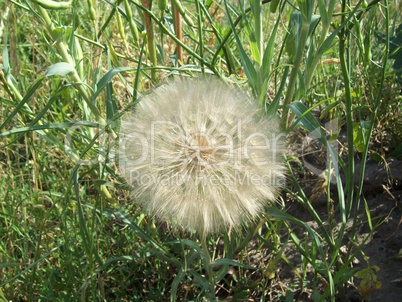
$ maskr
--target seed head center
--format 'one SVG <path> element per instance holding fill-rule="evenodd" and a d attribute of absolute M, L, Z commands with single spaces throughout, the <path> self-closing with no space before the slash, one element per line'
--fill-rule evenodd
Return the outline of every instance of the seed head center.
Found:
<path fill-rule="evenodd" d="M 196 133 L 191 135 L 189 143 L 187 147 L 189 152 L 187 154 L 190 164 L 197 167 L 199 169 L 201 169 L 210 163 L 212 159 L 213 151 L 213 147 L 209 138 L 204 134 L 200 133 Z"/>

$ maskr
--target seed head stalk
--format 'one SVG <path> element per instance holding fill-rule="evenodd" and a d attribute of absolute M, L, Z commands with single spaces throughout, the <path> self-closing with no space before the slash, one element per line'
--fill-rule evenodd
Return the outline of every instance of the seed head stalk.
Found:
<path fill-rule="evenodd" d="M 213 271 L 211 264 L 212 263 L 210 254 L 208 249 L 207 242 L 207 236 L 208 235 L 203 232 L 200 237 L 201 245 L 203 252 L 205 260 L 205 263 L 204 261 L 207 277 L 209 282 L 209 286 L 207 294 L 209 301 L 215 301 L 215 282 L 214 278 Z"/>

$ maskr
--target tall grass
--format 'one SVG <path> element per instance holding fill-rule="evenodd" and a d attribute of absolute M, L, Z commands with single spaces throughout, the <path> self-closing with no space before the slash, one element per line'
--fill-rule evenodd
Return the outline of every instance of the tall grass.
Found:
<path fill-rule="evenodd" d="M 401 21 L 395 1 L 340 1 L 330 0 L 264 1 L 222 0 L 157 2 L 129 0 L 101 1 L 1 0 L 0 40 L 2 50 L 0 104 L 0 176 L 0 300 L 47 300 L 56 301 L 75 300 L 170 301 L 200 300 L 204 297 L 243 299 L 248 297 L 292 301 L 306 289 L 312 300 L 322 301 L 345 297 L 350 282 L 357 271 L 352 264 L 378 223 L 366 209 L 365 216 L 357 216 L 366 204 L 362 192 L 365 163 L 371 151 L 384 157 L 380 150 L 371 150 L 370 141 L 378 126 L 380 113 L 391 119 L 399 119 L 385 109 L 398 105 L 397 92 L 384 99 L 384 90 L 399 92 L 390 62 L 390 43 Z M 284 131 L 290 135 L 302 128 L 307 137 L 319 142 L 328 153 L 326 167 L 321 171 L 322 185 L 320 189 L 326 204 L 325 214 L 317 210 L 312 197 L 307 194 L 298 176 L 303 159 L 288 155 L 288 183 L 278 207 L 267 209 L 265 219 L 238 232 L 208 239 L 207 246 L 201 246 L 196 239 L 157 222 L 143 213 L 130 196 L 130 188 L 119 174 L 116 146 L 121 115 L 132 108 L 141 94 L 166 78 L 178 74 L 194 76 L 211 74 L 236 83 L 253 94 L 266 111 L 280 116 Z M 298 282 L 285 290 L 272 290 L 281 278 L 276 272 L 285 265 L 291 268 Z M 316 227 L 286 212 L 290 202 L 300 204 L 310 216 Z M 362 242 L 357 240 L 359 225 L 369 223 L 371 233 Z M 258 266 L 249 255 L 268 252 L 269 256 Z M 359 181 L 354 183 L 356 154 L 362 162 Z M 347 142 L 338 141 L 341 132 L 346 134 Z M 340 143 L 347 147 L 347 156 L 343 156 Z M 397 150 L 397 145 L 390 144 L 390 151 Z M 391 129 L 398 135 L 402 129 Z"/>

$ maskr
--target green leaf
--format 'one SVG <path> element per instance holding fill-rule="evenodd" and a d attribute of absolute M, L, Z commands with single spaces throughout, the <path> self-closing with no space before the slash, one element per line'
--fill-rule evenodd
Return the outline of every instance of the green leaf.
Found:
<path fill-rule="evenodd" d="M 240 267 L 248 269 L 252 269 L 256 270 L 257 268 L 252 266 L 246 265 L 235 261 L 227 258 L 222 258 L 217 260 L 216 260 L 211 263 L 211 266 L 221 266 L 228 265 Z"/>
<path fill-rule="evenodd" d="M 275 48 L 275 40 L 280 19 L 279 17 L 270 35 L 268 42 L 264 51 L 263 58 L 262 66 L 264 73 L 264 77 L 268 78 L 274 54 Z"/>
<path fill-rule="evenodd" d="M 195 250 L 201 255 L 203 255 L 203 252 L 200 246 L 195 242 L 191 240 L 185 239 L 180 239 L 182 240 L 177 240 L 166 243 L 167 244 L 182 244 L 186 245 L 191 248 Z"/>
<path fill-rule="evenodd" d="M 11 113 L 0 127 L 0 131 L 9 124 L 16 114 L 25 107 L 27 106 L 26 104 L 29 100 L 32 95 L 33 95 L 40 85 L 43 80 L 43 79 L 44 78 L 40 79 L 32 86 L 24 97 L 21 101 L 15 108 L 12 113 Z M 31 111 L 28 106 L 29 111 Z"/>
<path fill-rule="evenodd" d="M 0 302 L 7 302 L 10 300 L 7 300 L 2 290 L 0 288 Z"/>
<path fill-rule="evenodd" d="M 257 73 L 253 64 L 249 57 L 247 55 L 243 47 L 243 44 L 238 35 L 235 26 L 231 17 L 230 14 L 228 6 L 227 1 L 225 1 L 226 10 L 230 24 L 232 28 L 233 34 L 235 38 L 237 46 L 239 51 L 240 57 L 244 71 L 251 87 L 252 87 L 253 91 L 256 92 L 257 84 Z"/>
<path fill-rule="evenodd" d="M 280 0 L 272 0 L 270 4 L 270 12 L 275 13 L 278 6 L 280 2 Z M 278 20 L 280 19 L 279 17 Z"/>
<path fill-rule="evenodd" d="M 108 83 L 106 87 L 106 117 L 108 122 L 112 120 L 113 120 L 114 116 L 118 113 L 118 107 L 115 100 L 113 96 L 114 95 L 112 83 Z"/>
<path fill-rule="evenodd" d="M 402 143 L 400 143 L 395 149 L 394 151 L 390 153 L 387 157 L 391 157 L 395 158 L 400 159 L 402 158 Z"/>
<path fill-rule="evenodd" d="M 45 77 L 47 77 L 55 75 L 66 76 L 70 73 L 72 73 L 76 72 L 75 68 L 71 64 L 64 62 L 60 62 L 51 66 L 48 70 L 45 75 Z"/>
<path fill-rule="evenodd" d="M 18 279 L 24 274 L 28 272 L 39 263 L 46 259 L 54 252 L 59 249 L 62 245 L 63 244 L 60 244 L 58 245 L 49 251 L 37 260 L 28 266 L 27 266 L 25 270 L 22 271 L 12 278 L 9 279 L 0 284 L 0 287 L 2 287 L 8 284 L 13 282 L 14 280 Z"/>
<path fill-rule="evenodd" d="M 171 284 L 171 301 L 176 301 L 176 299 L 178 287 L 182 279 L 186 276 L 186 272 L 182 270 L 181 269 L 173 280 Z"/>
<path fill-rule="evenodd" d="M 370 126 L 370 122 L 368 121 L 363 121 L 359 123 L 354 123 L 353 128 L 353 137 L 354 145 L 358 152 L 363 152 L 365 146 L 368 141 L 367 135 L 368 131 L 368 129 Z"/>
<path fill-rule="evenodd" d="M 379 271 L 381 269 L 377 266 L 370 266 L 357 272 L 353 275 L 357 278 L 362 279 L 358 287 L 358 291 L 363 294 L 364 297 L 367 301 L 370 294 L 375 291 L 380 290 L 382 286 L 382 282 L 377 279 L 377 275 L 375 273 Z"/>
<path fill-rule="evenodd" d="M 279 24 L 280 18 L 278 18 L 273 29 L 271 33 L 264 51 L 263 56 L 261 68 L 263 76 L 263 82 L 264 80 L 263 86 L 260 92 L 261 93 L 260 98 L 260 106 L 263 106 L 266 100 L 266 92 L 270 77 L 272 63 L 275 49 L 275 40 Z M 278 91 L 277 93 L 278 95 L 282 92 Z M 275 102 L 272 103 L 274 103 L 274 107 L 276 106 Z"/>
<path fill-rule="evenodd" d="M 314 135 L 315 138 L 319 140 L 326 146 L 327 146 L 327 141 L 325 137 L 325 134 L 316 118 L 314 116 L 311 112 L 312 108 L 307 108 L 303 103 L 299 101 L 296 101 L 291 104 L 288 105 L 291 110 L 295 113 L 298 118 L 299 119 L 295 122 L 297 123 L 301 123 L 310 133 Z"/>
<path fill-rule="evenodd" d="M 94 101 L 95 100 L 102 90 L 111 80 L 115 75 L 121 72 L 127 71 L 131 71 L 136 70 L 136 68 L 128 67 L 120 67 L 112 69 L 105 74 L 99 81 L 96 86 L 96 90 L 92 97 Z"/>
<path fill-rule="evenodd" d="M 54 29 L 54 33 L 58 35 L 54 42 L 55 43 L 56 43 L 60 41 L 66 41 L 70 36 L 71 38 L 72 31 L 73 31 L 71 26 L 59 26 L 61 27 L 57 27 Z"/>
<path fill-rule="evenodd" d="M 261 0 L 250 0 L 250 6 L 253 16 L 254 22 L 252 26 L 248 21 L 248 18 L 244 9 L 244 5 L 240 5 L 244 21 L 246 24 L 246 36 L 248 39 L 250 44 L 250 48 L 252 53 L 252 57 L 257 66 L 261 66 L 262 54 L 262 33 L 261 10 L 262 12 L 261 4 Z"/>
<path fill-rule="evenodd" d="M 141 229 L 136 223 L 131 220 L 129 216 L 125 213 L 123 209 L 114 212 L 113 214 L 124 223 L 137 233 L 141 238 L 147 242 L 151 243 L 154 247 L 163 252 L 165 252 L 165 249 L 150 236 Z"/>
<path fill-rule="evenodd" d="M 267 110 L 268 115 L 272 114 L 272 115 L 276 114 L 278 109 L 279 109 L 280 103 L 282 99 L 283 92 L 287 83 L 287 80 L 289 72 L 289 66 L 285 66 L 282 77 L 280 86 L 276 94 L 274 99 L 271 104 L 268 105 Z"/>
<path fill-rule="evenodd" d="M 309 24 L 309 29 L 308 36 L 311 36 L 313 33 L 320 20 L 320 15 L 313 15 L 311 19 L 310 26 Z"/>
<path fill-rule="evenodd" d="M 0 133 L 0 137 L 8 136 L 9 135 L 13 134 L 26 132 L 31 131 L 36 131 L 48 129 L 57 129 L 70 128 L 74 126 L 80 125 L 90 127 L 99 127 L 99 124 L 97 123 L 92 122 L 88 121 L 78 121 L 80 122 L 64 123 L 57 123 L 40 125 L 24 127 L 17 128 L 7 131 Z"/>
<path fill-rule="evenodd" d="M 267 214 L 276 218 L 290 222 L 296 224 L 305 228 L 308 233 L 309 233 L 317 247 L 321 255 L 325 257 L 325 254 L 322 247 L 320 238 L 318 234 L 306 223 L 289 214 L 286 213 L 274 207 L 269 207 L 266 211 Z M 298 238 L 294 238 L 294 240 L 298 241 Z M 293 235 L 294 233 L 293 232 L 289 235 Z"/>
<path fill-rule="evenodd" d="M 11 69 L 10 65 L 8 49 L 6 44 L 4 44 L 3 53 L 2 51 L 2 56 L 3 60 L 2 65 L 3 66 L 2 69 L 6 77 L 11 73 Z M 8 41 L 4 42 L 7 43 L 7 42 Z"/>
<path fill-rule="evenodd" d="M 52 10 L 54 9 L 55 10 L 67 9 L 71 7 L 72 3 L 72 1 L 71 0 L 67 1 L 63 1 L 57 2 L 59 1 L 45 0 L 32 0 L 32 2 L 39 4 L 41 7 Z"/>
<path fill-rule="evenodd" d="M 371 277 L 374 272 L 377 272 L 381 269 L 377 266 L 372 266 L 365 268 L 359 271 L 354 274 L 355 277 L 358 278 L 362 279 Z"/>
<path fill-rule="evenodd" d="M 292 61 L 296 54 L 300 40 L 300 35 L 302 24 L 302 16 L 300 12 L 292 12 L 290 17 L 288 34 L 286 40 L 285 49 L 289 56 L 290 60 L 291 61 Z"/>
<path fill-rule="evenodd" d="M 211 283 L 208 279 L 194 271 L 195 270 L 189 270 L 189 273 L 191 273 L 199 284 L 201 285 L 204 290 L 206 290 L 210 287 L 210 283 Z"/>

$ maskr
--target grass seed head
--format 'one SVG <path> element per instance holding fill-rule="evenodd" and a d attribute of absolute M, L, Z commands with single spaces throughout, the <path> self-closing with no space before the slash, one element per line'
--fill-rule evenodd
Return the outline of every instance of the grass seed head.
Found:
<path fill-rule="evenodd" d="M 120 151 L 120 165 L 125 176 L 134 188 L 134 196 L 146 210 L 155 215 L 158 219 L 176 224 L 187 230 L 196 230 L 202 234 L 215 233 L 228 228 L 237 227 L 261 214 L 265 206 L 273 203 L 284 177 L 284 166 L 282 160 L 284 150 L 283 135 L 279 130 L 277 118 L 264 115 L 258 107 L 258 102 L 244 94 L 237 88 L 230 86 L 215 78 L 177 79 L 158 87 L 141 99 L 134 113 L 130 113 L 123 118 Z"/>

